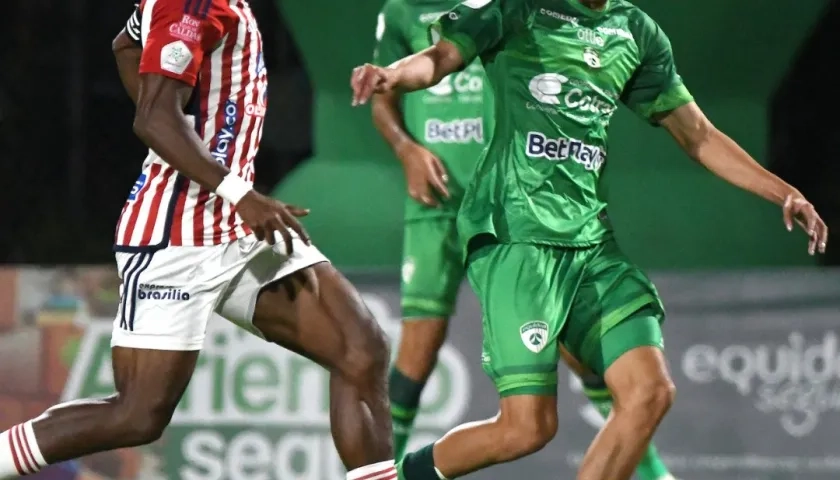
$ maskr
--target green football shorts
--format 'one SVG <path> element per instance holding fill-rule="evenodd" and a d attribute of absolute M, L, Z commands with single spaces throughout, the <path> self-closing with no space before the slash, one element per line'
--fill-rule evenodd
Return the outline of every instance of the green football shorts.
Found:
<path fill-rule="evenodd" d="M 559 343 L 594 373 L 601 375 L 621 354 L 641 346 L 654 346 L 664 348 L 660 326 L 664 316 L 664 310 L 654 286 L 644 273 L 626 258 L 613 239 L 589 248 L 570 249 L 531 244 L 500 244 L 493 241 L 475 242 L 468 257 L 467 275 L 483 309 L 483 341 L 482 366 L 495 384 L 501 396 L 522 395 L 556 395 Z"/>
<path fill-rule="evenodd" d="M 458 235 L 454 218 L 428 218 L 407 221 L 404 230 L 403 260 L 401 274 L 401 302 L 403 318 L 408 320 L 426 318 L 448 317 L 452 314 L 460 285 L 464 277 L 464 255 L 462 246 L 458 240 Z"/>

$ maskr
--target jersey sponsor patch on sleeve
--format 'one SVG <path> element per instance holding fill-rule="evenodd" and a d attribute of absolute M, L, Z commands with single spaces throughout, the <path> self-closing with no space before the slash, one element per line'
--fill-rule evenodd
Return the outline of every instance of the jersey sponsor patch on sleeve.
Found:
<path fill-rule="evenodd" d="M 182 75 L 190 65 L 193 55 L 189 47 L 183 41 L 179 40 L 165 45 L 161 48 L 160 63 L 160 68 L 165 71 L 173 73 L 177 75 Z"/>

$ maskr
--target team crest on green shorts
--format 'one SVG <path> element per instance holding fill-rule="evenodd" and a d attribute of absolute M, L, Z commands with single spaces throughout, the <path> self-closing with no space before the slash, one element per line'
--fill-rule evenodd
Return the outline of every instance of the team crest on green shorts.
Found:
<path fill-rule="evenodd" d="M 537 354 L 545 348 L 548 336 L 548 325 L 546 322 L 538 321 L 533 321 L 523 325 L 520 329 L 520 336 L 525 346 L 531 351 Z"/>

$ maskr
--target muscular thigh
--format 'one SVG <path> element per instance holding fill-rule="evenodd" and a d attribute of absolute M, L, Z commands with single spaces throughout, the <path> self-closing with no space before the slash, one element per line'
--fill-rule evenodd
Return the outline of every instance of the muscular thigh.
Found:
<path fill-rule="evenodd" d="M 664 310 L 655 288 L 646 275 L 623 255 L 614 241 L 609 241 L 592 250 L 588 259 L 585 273 L 575 297 L 564 338 L 564 345 L 572 355 L 595 373 L 602 375 L 611 362 L 619 355 L 634 346 L 653 345 L 662 337 L 658 325 L 664 318 Z M 619 331 L 612 331 L 620 326 Z"/>
<path fill-rule="evenodd" d="M 455 220 L 450 218 L 430 218 L 407 221 L 404 231 L 403 260 L 401 274 L 401 300 L 403 319 L 449 317 L 453 311 L 459 288 L 464 276 L 464 253 L 458 238 Z"/>
<path fill-rule="evenodd" d="M 483 345 L 482 362 L 484 370 L 493 380 L 502 396 L 521 395 L 556 395 L 558 343 L 579 279 L 581 268 L 574 251 L 564 251 L 545 246 L 522 244 L 491 244 L 476 249 L 469 255 L 468 276 L 483 308 Z"/>
<path fill-rule="evenodd" d="M 359 351 L 381 345 L 381 333 L 357 291 L 330 263 L 322 262 L 293 273 L 262 288 L 257 297 L 253 317 L 253 325 L 264 335 L 266 339 L 305 356 L 329 368 L 335 367 L 348 356 L 348 352 Z"/>

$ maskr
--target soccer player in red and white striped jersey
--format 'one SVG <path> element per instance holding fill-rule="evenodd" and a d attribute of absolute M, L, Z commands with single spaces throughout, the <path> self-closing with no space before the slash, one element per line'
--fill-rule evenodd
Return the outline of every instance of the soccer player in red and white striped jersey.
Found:
<path fill-rule="evenodd" d="M 258 336 L 316 360 L 330 371 L 331 430 L 350 480 L 394 480 L 396 476 L 391 445 L 391 421 L 386 389 L 386 371 L 389 358 L 386 338 L 355 290 L 312 244 L 296 218 L 308 212 L 264 196 L 253 190 L 254 160 L 260 141 L 267 102 L 267 80 L 258 25 L 246 0 L 143 0 L 114 42 L 120 78 L 137 107 L 133 130 L 151 148 L 120 216 L 115 239 L 116 258 L 122 282 L 120 305 L 112 336 L 112 359 L 117 394 L 106 399 L 74 401 L 53 407 L 41 416 L 0 433 L 0 478 L 35 473 L 46 465 L 102 451 L 151 443 L 160 437 L 190 381 L 210 318 L 220 315 Z"/>

